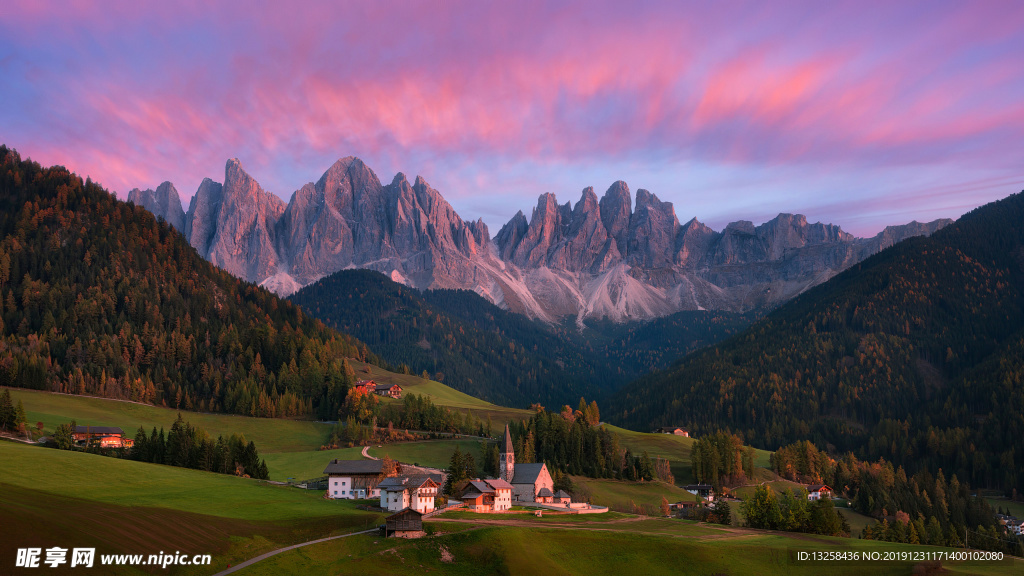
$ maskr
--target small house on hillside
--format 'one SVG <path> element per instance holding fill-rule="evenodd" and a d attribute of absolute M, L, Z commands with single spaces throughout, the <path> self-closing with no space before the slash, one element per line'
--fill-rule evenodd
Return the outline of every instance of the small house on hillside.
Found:
<path fill-rule="evenodd" d="M 808 493 L 808 500 L 815 501 L 824 498 L 832 498 L 832 489 L 826 485 L 810 485 L 807 487 Z"/>
<path fill-rule="evenodd" d="M 655 433 L 670 434 L 685 437 L 690 437 L 689 431 L 683 428 L 679 427 L 660 427 L 655 430 Z"/>
<path fill-rule="evenodd" d="M 378 487 L 382 474 L 382 460 L 343 460 L 333 459 L 324 470 L 324 474 L 328 476 L 328 498 L 337 499 L 370 499 L 379 497 L 380 491 Z M 397 464 L 399 474 L 401 471 L 401 466 Z"/>
<path fill-rule="evenodd" d="M 374 390 L 376 394 L 397 399 L 401 398 L 402 387 L 397 384 L 379 384 L 381 385 L 376 385 Z"/>
<path fill-rule="evenodd" d="M 358 389 L 367 394 L 374 393 L 378 385 L 373 380 L 361 379 L 353 386 L 353 389 Z"/>
<path fill-rule="evenodd" d="M 710 501 L 714 499 L 714 492 L 713 486 L 706 484 L 692 484 L 682 487 L 687 491 L 700 497 Z"/>
<path fill-rule="evenodd" d="M 571 496 L 565 490 L 560 490 L 554 494 L 554 503 L 567 505 L 571 503 Z"/>
<path fill-rule="evenodd" d="M 460 498 L 468 510 L 479 512 L 501 512 L 509 510 L 511 506 L 513 485 L 501 479 L 489 479 L 487 480 L 472 480 L 465 487 Z"/>
<path fill-rule="evenodd" d="M 398 511 L 409 508 L 425 514 L 434 510 L 439 485 L 442 481 L 439 474 L 420 474 L 416 475 L 401 475 L 384 479 L 378 486 L 380 497 L 380 507 L 390 511 Z"/>
<path fill-rule="evenodd" d="M 118 427 L 94 426 L 76 426 L 72 434 L 73 441 L 77 444 L 85 446 L 90 445 L 97 445 L 102 448 L 132 448 L 134 440 L 131 438 L 126 438 L 122 429 Z"/>
<path fill-rule="evenodd" d="M 390 516 L 385 519 L 386 537 L 415 538 L 425 535 L 422 524 L 423 513 L 411 508 L 407 508 L 399 512 Z"/>

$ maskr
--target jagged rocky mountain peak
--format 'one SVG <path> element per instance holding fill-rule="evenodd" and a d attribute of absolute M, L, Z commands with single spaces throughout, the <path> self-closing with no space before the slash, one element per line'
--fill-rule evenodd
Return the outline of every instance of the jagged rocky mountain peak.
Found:
<path fill-rule="evenodd" d="M 235 158 L 226 162 L 223 185 L 207 178 L 192 197 L 187 213 L 182 213 L 180 199 L 170 182 L 152 190 L 131 190 L 128 198 L 154 212 L 182 231 L 201 256 L 234 274 L 284 295 L 345 268 L 370 268 L 415 288 L 457 288 L 473 290 L 501 306 L 552 323 L 573 316 L 580 325 L 586 317 L 619 321 L 654 318 L 682 310 L 712 309 L 738 311 L 777 305 L 870 255 L 910 236 L 935 232 L 950 221 L 892 226 L 871 239 L 857 239 L 831 224 L 809 223 L 803 215 L 783 213 L 759 226 L 744 220 L 733 222 L 719 233 L 694 218 L 680 226 L 673 204 L 642 188 L 632 197 L 625 181 L 614 182 L 599 199 L 592 186 L 583 189 L 578 202 L 559 204 L 554 193 L 540 194 L 529 218 L 520 209 L 492 238 L 483 220 L 464 221 L 440 193 L 419 176 L 411 183 L 401 171 L 385 186 L 361 159 L 350 155 L 333 163 L 318 180 L 295 191 L 287 205 L 278 197 L 263 189 Z"/>
<path fill-rule="evenodd" d="M 185 229 L 185 213 L 183 209 L 179 193 L 170 181 L 165 181 L 154 190 L 150 189 L 142 190 L 135 188 L 128 193 L 127 200 L 145 208 L 154 214 L 162 218 L 169 224 L 183 233 Z"/>
<path fill-rule="evenodd" d="M 753 222 L 746 220 L 741 220 L 728 223 L 723 233 L 735 233 L 753 235 L 757 232 Z"/>

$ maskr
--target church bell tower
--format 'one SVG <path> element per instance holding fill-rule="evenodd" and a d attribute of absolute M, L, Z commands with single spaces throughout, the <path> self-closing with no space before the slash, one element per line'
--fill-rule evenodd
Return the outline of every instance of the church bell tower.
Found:
<path fill-rule="evenodd" d="M 500 474 L 500 478 L 511 484 L 514 477 L 515 455 L 511 437 L 508 425 L 506 424 L 504 439 L 499 457 Z"/>

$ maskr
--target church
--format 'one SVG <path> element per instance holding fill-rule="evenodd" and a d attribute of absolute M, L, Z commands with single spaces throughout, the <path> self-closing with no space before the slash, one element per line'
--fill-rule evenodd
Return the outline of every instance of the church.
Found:
<path fill-rule="evenodd" d="M 508 425 L 506 425 L 504 440 L 499 455 L 500 478 L 512 485 L 512 501 L 524 502 L 552 503 L 554 499 L 553 482 L 545 463 L 526 463 L 516 464 L 513 444 Z"/>

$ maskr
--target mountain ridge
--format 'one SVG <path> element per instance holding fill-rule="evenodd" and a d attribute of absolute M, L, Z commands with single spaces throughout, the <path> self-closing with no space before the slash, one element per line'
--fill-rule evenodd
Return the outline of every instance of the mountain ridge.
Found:
<path fill-rule="evenodd" d="M 128 197 L 173 224 L 181 220 L 184 235 L 200 255 L 235 275 L 286 296 L 334 272 L 350 268 L 372 269 L 414 288 L 468 289 L 507 309 L 554 325 L 572 317 L 581 329 L 588 319 L 606 319 L 616 322 L 656 319 L 683 310 L 716 310 L 739 312 L 772 308 L 888 246 L 912 236 L 931 234 L 952 222 L 947 219 L 888 227 L 872 238 L 855 238 L 834 224 L 808 223 L 804 216 L 784 213 L 758 226 L 748 221 L 732 222 L 719 233 L 693 218 L 681 226 L 673 204 L 644 189 L 637 189 L 634 200 L 625 181 L 615 181 L 599 199 L 591 187 L 584 188 L 578 202 L 560 204 L 554 193 L 541 194 L 529 218 L 520 210 L 492 238 L 483 220 L 464 221 L 442 195 L 418 175 L 412 185 L 401 171 L 386 185 L 357 157 L 349 156 L 336 161 L 319 179 L 296 190 L 287 204 L 261 187 L 234 158 L 226 163 L 224 185 L 205 178 L 180 220 L 178 194 L 155 198 L 133 190 Z"/>
<path fill-rule="evenodd" d="M 1024 234 L 1019 224 L 1024 214 L 1024 192 L 975 209 L 931 237 L 913 238 L 884 250 L 778 308 L 734 337 L 683 357 L 669 369 L 649 374 L 622 388 L 609 403 L 617 408 L 607 414 L 609 421 L 626 426 L 684 425 L 700 434 L 726 429 L 737 432 L 760 448 L 773 449 L 793 441 L 810 439 L 834 452 L 855 451 L 860 459 L 881 459 L 906 467 L 908 476 L 923 467 L 935 474 L 940 468 L 978 486 L 1024 490 L 1024 476 L 1013 465 L 1013 455 L 1024 451 L 1019 431 L 1024 427 L 1024 291 Z"/>

